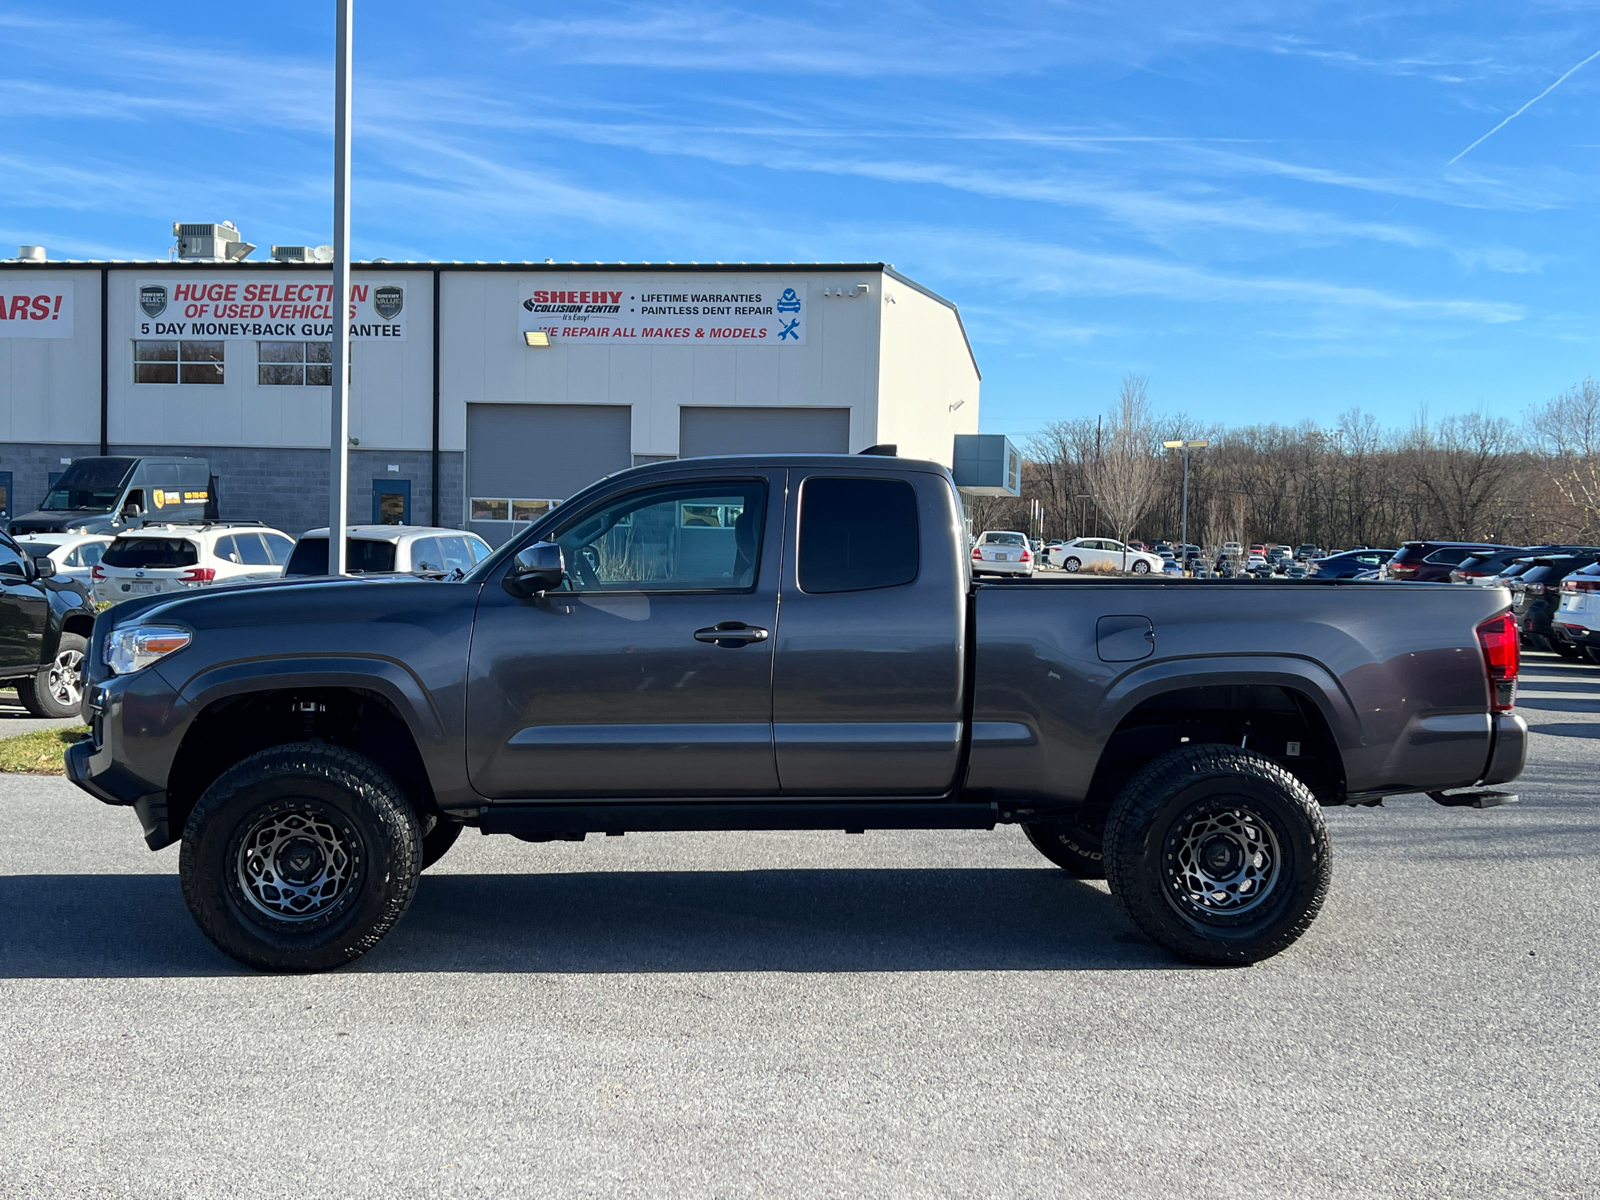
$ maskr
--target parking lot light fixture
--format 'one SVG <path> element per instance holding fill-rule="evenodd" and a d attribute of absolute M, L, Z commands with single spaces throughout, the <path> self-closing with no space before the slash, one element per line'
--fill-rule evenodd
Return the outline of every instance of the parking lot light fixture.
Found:
<path fill-rule="evenodd" d="M 1181 545 L 1187 547 L 1187 533 L 1188 484 L 1189 478 L 1189 459 L 1191 451 L 1206 448 L 1210 445 L 1209 440 L 1171 440 L 1162 442 L 1164 449 L 1173 449 L 1182 451 L 1184 465 L 1182 490 Z"/>

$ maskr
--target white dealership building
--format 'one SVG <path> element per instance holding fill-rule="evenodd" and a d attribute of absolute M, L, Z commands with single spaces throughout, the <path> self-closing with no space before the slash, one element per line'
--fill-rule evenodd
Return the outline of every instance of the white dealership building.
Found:
<path fill-rule="evenodd" d="M 600 476 L 637 463 L 697 455 L 758 452 L 856 452 L 878 443 L 896 443 L 901 454 L 954 464 L 958 437 L 977 431 L 980 375 L 955 304 L 881 263 L 768 264 L 376 263 L 354 265 L 350 314 L 352 326 L 350 519 L 469 525 L 498 542 L 528 519 Z M 66 462 L 91 454 L 193 454 L 210 460 L 223 517 L 254 517 L 293 533 L 326 522 L 332 269 L 307 247 L 273 247 L 273 261 L 238 261 L 243 245 L 230 226 L 176 226 L 178 259 L 153 262 L 52 262 L 31 246 L 0 266 L 0 480 L 9 517 L 34 508 Z"/>

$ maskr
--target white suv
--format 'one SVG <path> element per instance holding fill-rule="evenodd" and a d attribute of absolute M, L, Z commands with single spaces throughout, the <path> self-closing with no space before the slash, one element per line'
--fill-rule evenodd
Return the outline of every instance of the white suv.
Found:
<path fill-rule="evenodd" d="M 191 523 L 148 524 L 117 536 L 91 572 L 96 601 L 115 602 L 140 596 L 214 585 L 243 583 L 280 577 L 295 543 L 283 532 L 253 522 L 199 522 Z"/>
<path fill-rule="evenodd" d="M 484 539 L 464 530 L 447 528 L 386 525 L 359 525 L 346 527 L 346 569 L 349 574 L 406 573 L 420 574 L 447 573 L 458 569 L 466 573 L 492 553 Z M 308 531 L 299 538 L 284 573 L 288 577 L 320 576 L 328 574 L 328 531 L 326 527 Z"/>

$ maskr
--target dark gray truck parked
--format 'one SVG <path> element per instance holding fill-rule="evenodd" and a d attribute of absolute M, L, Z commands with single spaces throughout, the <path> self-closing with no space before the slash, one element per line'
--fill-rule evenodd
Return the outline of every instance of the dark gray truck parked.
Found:
<path fill-rule="evenodd" d="M 1144 933 L 1176 954 L 1204 963 L 1249 963 L 1283 950 L 1311 925 L 1330 883 L 1331 857 L 1321 806 L 1372 804 L 1387 793 L 1428 792 L 1442 804 L 1494 804 L 1525 762 L 1526 726 L 1514 712 L 1517 639 L 1504 590 L 1430 585 L 1091 580 L 973 585 L 958 494 L 942 466 L 887 457 L 781 456 L 684 460 L 625 470 L 575 495 L 461 579 L 307 579 L 123 603 L 99 616 L 86 712 L 94 733 L 67 753 L 71 778 L 106 803 L 134 806 L 153 850 L 181 840 L 182 891 L 200 927 L 223 951 L 256 968 L 292 971 L 334 968 L 369 950 L 403 916 L 422 872 L 468 827 L 540 841 L 649 830 L 981 828 L 1017 822 L 1046 857 L 1082 877 L 1104 876 Z"/>

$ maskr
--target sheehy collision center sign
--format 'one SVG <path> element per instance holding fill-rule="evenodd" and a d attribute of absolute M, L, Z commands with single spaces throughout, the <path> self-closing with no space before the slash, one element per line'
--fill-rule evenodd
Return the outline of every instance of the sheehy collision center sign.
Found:
<path fill-rule="evenodd" d="M 553 339 L 601 344 L 734 344 L 803 345 L 806 339 L 806 286 L 768 277 L 726 276 L 708 273 L 653 278 L 582 276 L 567 280 L 548 276 L 522 282 L 519 291 L 519 331 L 546 331 Z"/>
<path fill-rule="evenodd" d="M 331 339 L 333 283 L 285 276 L 276 279 L 245 281 L 212 278 L 139 280 L 136 291 L 136 330 L 140 337 Z M 400 282 L 372 283 L 352 283 L 348 312 L 353 340 L 406 340 L 406 285 Z"/>
<path fill-rule="evenodd" d="M 69 280 L 57 280 L 21 275 L 0 280 L 0 338 L 71 338 L 73 334 L 73 283 Z"/>

